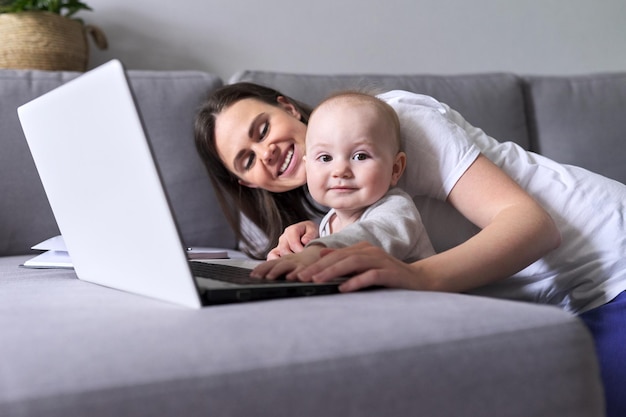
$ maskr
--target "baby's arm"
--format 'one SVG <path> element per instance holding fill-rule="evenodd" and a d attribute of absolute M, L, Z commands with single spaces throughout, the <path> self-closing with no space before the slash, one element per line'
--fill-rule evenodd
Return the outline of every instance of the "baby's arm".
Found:
<path fill-rule="evenodd" d="M 359 220 L 336 233 L 313 240 L 310 244 L 321 244 L 329 248 L 341 248 L 365 241 L 382 249 L 396 258 L 404 262 L 413 262 L 435 254 L 434 250 L 422 222 L 421 217 L 410 196 L 399 189 L 393 189 L 379 201 L 366 210 Z"/>
<path fill-rule="evenodd" d="M 282 256 L 302 251 L 307 243 L 319 236 L 318 231 L 318 227 L 313 221 L 303 221 L 287 227 L 279 239 L 278 245 L 269 252 L 267 258 L 269 260 L 276 259 Z"/>
<path fill-rule="evenodd" d="M 341 248 L 365 241 L 380 248 L 403 262 L 411 262 L 428 257 L 435 254 L 429 238 L 422 223 L 420 215 L 411 198 L 405 193 L 398 189 L 394 189 L 367 210 L 359 220 L 336 233 L 310 241 L 301 252 L 280 255 L 272 259 L 268 256 L 268 261 L 256 267 L 250 276 L 261 278 L 274 279 L 283 276 L 290 280 L 299 279 L 309 281 L 308 277 L 299 277 L 299 272 L 320 259 L 323 248 Z"/>

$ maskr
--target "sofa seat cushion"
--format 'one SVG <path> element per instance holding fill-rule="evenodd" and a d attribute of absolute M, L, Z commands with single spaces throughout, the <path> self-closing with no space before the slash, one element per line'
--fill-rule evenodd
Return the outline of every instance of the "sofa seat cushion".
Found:
<path fill-rule="evenodd" d="M 79 281 L 71 270 L 32 270 L 17 267 L 28 257 L 0 257 L 0 357 L 0 416 L 48 416 L 174 415 L 187 416 L 348 416 L 413 415 L 427 409 L 429 416 L 593 416 L 602 415 L 602 393 L 591 339 L 581 321 L 556 308 L 466 295 L 389 290 L 374 290 L 349 294 L 222 305 L 193 310 Z"/>

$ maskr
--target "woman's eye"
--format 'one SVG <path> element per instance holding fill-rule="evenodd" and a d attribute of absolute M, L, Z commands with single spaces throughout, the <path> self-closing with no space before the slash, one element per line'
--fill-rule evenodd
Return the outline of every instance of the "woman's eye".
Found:
<path fill-rule="evenodd" d="M 360 152 L 361 153 L 356 153 L 353 157 L 354 160 L 361 161 L 366 160 L 368 157 L 368 155 L 364 153 Z"/>
<path fill-rule="evenodd" d="M 244 165 L 244 169 L 247 171 L 252 167 L 254 163 L 255 157 L 254 153 L 250 153 L 245 160 Z"/>
<path fill-rule="evenodd" d="M 263 140 L 267 134 L 269 127 L 269 123 L 267 122 L 265 122 L 261 124 L 259 132 L 259 140 Z"/>

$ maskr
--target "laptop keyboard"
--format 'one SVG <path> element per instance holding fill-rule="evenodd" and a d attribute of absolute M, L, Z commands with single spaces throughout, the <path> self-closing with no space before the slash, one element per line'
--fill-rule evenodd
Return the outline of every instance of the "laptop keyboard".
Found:
<path fill-rule="evenodd" d="M 189 262 L 193 274 L 198 277 L 202 278 L 206 278 L 243 285 L 258 284 L 276 284 L 277 282 L 286 283 L 293 282 L 282 279 L 271 280 L 254 278 L 249 276 L 251 270 L 246 268 L 230 265 L 217 264 L 191 261 Z"/>

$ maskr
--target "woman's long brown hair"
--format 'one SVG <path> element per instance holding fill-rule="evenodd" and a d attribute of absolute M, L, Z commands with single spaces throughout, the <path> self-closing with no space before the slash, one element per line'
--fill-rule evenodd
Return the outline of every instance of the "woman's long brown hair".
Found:
<path fill-rule="evenodd" d="M 241 185 L 238 178 L 226 168 L 219 156 L 216 146 L 215 135 L 215 126 L 216 116 L 231 105 L 249 97 L 278 107 L 278 97 L 283 97 L 292 103 L 302 115 L 302 122 L 307 124 L 311 108 L 282 94 L 274 89 L 251 83 L 242 82 L 225 86 L 211 93 L 200 109 L 195 120 L 195 141 L 197 149 L 205 165 L 216 195 L 226 218 L 238 239 L 243 243 L 242 249 L 254 258 L 265 258 L 268 252 L 277 245 L 279 237 L 287 226 L 324 213 L 312 202 L 305 185 L 286 192 L 275 193 L 259 188 L 252 188 Z M 267 245 L 258 248 L 258 238 L 249 230 L 242 229 L 242 213 L 257 226 L 267 237 Z"/>

